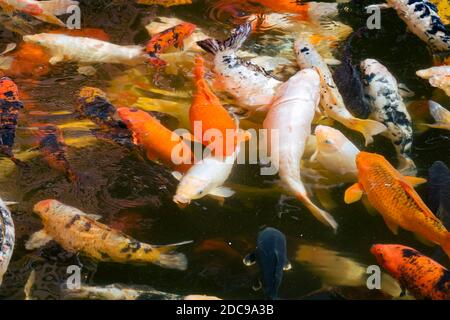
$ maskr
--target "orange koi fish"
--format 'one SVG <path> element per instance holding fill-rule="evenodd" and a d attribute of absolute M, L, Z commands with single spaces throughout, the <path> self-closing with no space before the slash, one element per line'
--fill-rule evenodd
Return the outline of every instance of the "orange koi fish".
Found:
<path fill-rule="evenodd" d="M 359 178 L 359 182 L 347 189 L 345 193 L 345 202 L 348 204 L 359 200 L 365 192 L 371 205 L 380 212 L 390 230 L 397 235 L 399 226 L 406 230 L 410 231 L 429 241 L 440 245 L 450 258 L 450 234 L 440 220 L 431 211 L 412 187 L 427 181 L 421 178 L 404 176 L 399 173 L 383 156 L 376 154 L 364 152 L 360 152 L 356 158 L 356 163 L 358 170 Z"/>
<path fill-rule="evenodd" d="M 147 157 L 153 161 L 158 160 L 180 172 L 185 173 L 195 162 L 195 158 L 189 145 L 183 141 L 182 137 L 163 126 L 159 121 L 144 111 L 122 107 L 117 110 L 120 118 L 132 132 L 136 144 L 143 146 L 147 153 Z"/>
<path fill-rule="evenodd" d="M 184 40 L 190 36 L 194 32 L 196 25 L 189 23 L 185 22 L 177 25 L 153 36 L 146 46 L 146 51 L 150 58 L 150 63 L 157 67 L 163 67 L 168 64 L 157 56 L 162 53 L 163 53 L 169 49 L 169 48 L 174 47 L 177 49 L 183 49 Z"/>
<path fill-rule="evenodd" d="M 412 248 L 401 245 L 389 245 L 377 244 L 371 247 L 371 252 L 376 258 L 379 264 L 389 272 L 393 277 L 397 279 L 402 287 L 406 289 L 417 299 L 450 300 L 450 272 L 444 267 L 435 261 Z"/>
<path fill-rule="evenodd" d="M 166 7 L 176 6 L 179 5 L 183 5 L 192 4 L 192 0 L 137 0 L 136 2 L 137 4 L 152 5 L 158 5 Z"/>
<path fill-rule="evenodd" d="M 218 97 L 212 92 L 204 78 L 204 59 L 198 55 L 195 60 L 196 64 L 194 72 L 196 80 L 196 85 L 197 89 L 189 112 L 192 131 L 193 129 L 196 140 L 201 141 L 206 146 L 212 146 L 214 145 L 224 147 L 215 149 L 215 155 L 220 156 L 228 156 L 234 153 L 237 141 L 233 133 L 232 141 L 227 141 L 227 136 L 238 130 L 237 125 L 228 112 L 222 105 Z M 212 130 L 217 130 L 217 134 L 209 136 L 208 132 L 212 132 Z M 201 125 L 201 131 L 195 129 L 197 125 Z"/>

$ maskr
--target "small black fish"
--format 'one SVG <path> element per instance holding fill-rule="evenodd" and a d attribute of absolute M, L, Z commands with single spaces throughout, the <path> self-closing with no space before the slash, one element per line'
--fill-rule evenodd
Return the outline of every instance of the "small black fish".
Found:
<path fill-rule="evenodd" d="M 291 266 L 287 258 L 286 239 L 283 233 L 276 229 L 272 228 L 266 228 L 260 232 L 257 239 L 257 246 L 255 252 L 251 253 L 244 258 L 244 264 L 248 266 L 252 265 L 256 263 L 259 267 L 261 276 L 262 283 L 266 297 L 273 300 L 278 298 L 278 290 L 281 284 L 284 270 L 289 270 Z"/>
<path fill-rule="evenodd" d="M 427 187 L 428 187 L 428 203 L 429 207 L 443 223 L 446 228 L 450 230 L 450 170 L 444 163 L 440 161 L 435 161 L 429 170 L 429 175 Z"/>
<path fill-rule="evenodd" d="M 362 75 L 358 67 L 352 63 L 351 43 L 355 36 L 360 37 L 363 32 L 367 30 L 367 28 L 362 28 L 352 34 L 345 46 L 342 54 L 341 63 L 335 70 L 333 77 L 346 106 L 355 117 L 366 119 L 369 117 L 371 110 L 370 105 L 365 96 Z"/>

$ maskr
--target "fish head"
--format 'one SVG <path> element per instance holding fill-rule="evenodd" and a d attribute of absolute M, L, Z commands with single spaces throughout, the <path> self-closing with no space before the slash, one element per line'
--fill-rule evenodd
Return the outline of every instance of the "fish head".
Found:
<path fill-rule="evenodd" d="M 392 245 L 376 244 L 371 247 L 370 251 L 376 258 L 379 264 L 389 272 L 394 277 L 398 278 L 400 274 L 400 266 L 404 263 L 405 257 L 408 257 L 410 252 L 417 252 L 413 249 L 405 246 L 399 245 Z"/>
<path fill-rule="evenodd" d="M 369 172 L 373 167 L 382 163 L 386 163 L 387 161 L 384 157 L 378 154 L 360 151 L 356 157 L 356 163 L 360 176 L 369 173 Z"/>
<path fill-rule="evenodd" d="M 177 189 L 176 194 L 173 198 L 173 201 L 179 205 L 180 207 L 184 207 L 190 204 L 191 200 L 199 199 L 203 197 L 208 194 L 209 190 L 208 186 L 209 182 L 196 176 L 188 173 L 188 174 L 184 176 L 179 185 Z"/>
<path fill-rule="evenodd" d="M 180 37 L 181 35 L 180 39 L 183 40 L 191 35 L 195 31 L 196 27 L 196 25 L 191 23 L 184 22 L 175 27 L 175 33 L 177 33 Z"/>
<path fill-rule="evenodd" d="M 360 68 L 364 75 L 365 74 L 367 75 L 372 74 L 377 74 L 381 72 L 382 66 L 377 60 L 373 59 L 364 59 L 360 64 Z"/>
<path fill-rule="evenodd" d="M 327 153 L 334 153 L 340 150 L 347 141 L 344 135 L 339 131 L 333 128 L 326 126 L 320 125 L 315 128 L 315 134 L 317 141 L 317 146 L 321 151 L 325 151 Z"/>
<path fill-rule="evenodd" d="M 143 111 L 134 108 L 130 108 L 122 107 L 117 109 L 117 113 L 119 117 L 127 126 L 131 126 L 135 125 L 144 121 L 143 116 L 146 115 L 150 116 L 149 115 Z"/>
<path fill-rule="evenodd" d="M 43 200 L 34 205 L 33 211 L 44 221 L 48 220 L 49 216 L 56 210 L 62 204 L 58 201 L 53 199 L 46 199 L 48 200 Z"/>
<path fill-rule="evenodd" d="M 0 100 L 14 102 L 19 100 L 19 93 L 17 85 L 9 78 L 8 77 L 4 77 L 0 79 Z"/>

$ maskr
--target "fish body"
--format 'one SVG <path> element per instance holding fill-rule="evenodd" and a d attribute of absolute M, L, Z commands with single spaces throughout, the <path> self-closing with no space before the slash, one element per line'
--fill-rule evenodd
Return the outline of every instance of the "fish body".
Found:
<path fill-rule="evenodd" d="M 278 298 L 278 291 L 282 281 L 284 270 L 289 270 L 291 267 L 287 257 L 287 252 L 286 239 L 283 233 L 276 229 L 272 228 L 266 228 L 258 234 L 256 250 L 252 253 L 246 256 L 244 260 L 244 264 L 249 265 L 256 263 L 260 270 L 261 279 L 266 297 L 273 300 Z"/>
<path fill-rule="evenodd" d="M 251 32 L 251 24 L 247 23 L 238 27 L 227 40 L 221 41 L 213 39 L 209 39 L 197 42 L 198 45 L 206 51 L 214 55 L 214 69 L 218 86 L 232 96 L 240 106 L 250 111 L 255 111 L 259 109 L 263 109 L 269 105 L 274 95 L 277 88 L 282 83 L 274 78 L 259 66 L 243 60 L 237 56 L 236 51 L 240 48 Z"/>
<path fill-rule="evenodd" d="M 311 133 L 311 126 L 320 97 L 320 77 L 317 72 L 312 69 L 304 69 L 293 76 L 278 89 L 264 121 L 263 126 L 267 131 L 268 149 L 272 165 L 277 168 L 281 180 L 287 190 L 295 195 L 311 212 L 318 220 L 334 229 L 337 229 L 337 224 L 333 217 L 323 210 L 317 207 L 308 197 L 307 192 L 301 179 L 301 166 L 300 162 L 302 158 L 308 138 Z"/>
<path fill-rule="evenodd" d="M 446 254 L 450 256 L 450 234 L 440 220 L 431 211 L 413 188 L 413 185 L 417 185 L 425 182 L 426 180 L 420 178 L 403 176 L 381 155 L 364 152 L 360 152 L 356 158 L 359 175 L 359 182 L 348 189 L 345 194 L 345 203 L 351 203 L 360 199 L 365 193 L 371 205 L 381 214 L 390 230 L 397 235 L 399 226 L 406 230 L 410 231 L 423 238 L 442 247 Z"/>
<path fill-rule="evenodd" d="M 5 203 L 0 198 L 0 287 L 1 287 L 3 276 L 7 272 L 9 263 L 11 259 L 13 253 L 15 240 L 15 232 L 14 223 L 10 212 Z"/>
<path fill-rule="evenodd" d="M 196 25 L 184 22 L 165 30 L 153 36 L 147 44 L 146 48 L 146 52 L 150 58 L 150 62 L 155 66 L 165 66 L 166 62 L 160 59 L 158 55 L 165 52 L 168 48 L 174 47 L 178 49 L 183 49 L 185 39 L 192 35 L 196 28 Z"/>
<path fill-rule="evenodd" d="M 446 130 L 450 130 L 450 111 L 449 111 L 437 103 L 433 101 L 430 101 L 429 104 L 430 113 L 435 120 L 437 122 L 433 124 L 428 124 L 427 126 L 434 128 L 442 129 Z"/>
<path fill-rule="evenodd" d="M 399 93 L 397 80 L 388 70 L 388 69 L 376 60 L 372 59 L 367 59 L 361 62 L 361 67 L 364 77 L 364 82 L 366 95 L 371 105 L 372 112 L 370 117 L 386 125 L 388 129 L 384 135 L 390 139 L 396 149 L 400 164 L 400 170 L 406 172 L 413 173 L 416 169 L 414 162 L 410 157 L 413 140 L 413 132 L 411 118 Z"/>
<path fill-rule="evenodd" d="M 147 60 L 144 49 L 139 46 L 122 46 L 96 39 L 85 37 L 72 36 L 61 34 L 43 33 L 39 34 L 23 36 L 23 40 L 27 43 L 31 43 L 39 45 L 47 49 L 51 57 L 49 61 L 52 65 L 65 61 L 77 62 L 81 65 L 88 65 L 98 63 L 107 63 L 118 64 L 135 65 L 143 62 Z"/>
<path fill-rule="evenodd" d="M 348 175 L 355 179 L 357 178 L 358 171 L 356 165 L 356 155 L 360 152 L 358 148 L 339 131 L 331 127 L 319 125 L 315 130 L 315 134 L 317 142 L 317 149 L 315 153 L 312 157 L 312 160 L 316 160 L 318 162 L 325 168 L 335 174 L 343 176 Z"/>
<path fill-rule="evenodd" d="M 420 77 L 429 81 L 430 84 L 434 87 L 440 88 L 445 92 L 447 96 L 450 96 L 450 66 L 438 66 L 436 67 L 432 67 L 428 69 L 425 69 L 417 71 L 416 74 Z"/>
<path fill-rule="evenodd" d="M 450 32 L 445 27 L 439 15 L 438 10 L 434 4 L 426 0 L 386 0 L 387 6 L 396 10 L 398 15 L 406 24 L 409 30 L 417 36 L 429 46 L 433 51 L 446 51 L 450 49 Z"/>
<path fill-rule="evenodd" d="M 23 108 L 23 104 L 19 99 L 19 92 L 15 83 L 10 79 L 6 77 L 0 78 L 0 154 L 8 157 L 17 165 L 24 165 L 21 161 L 15 158 L 12 150 L 14 145 L 20 110 Z"/>
<path fill-rule="evenodd" d="M 194 156 L 190 147 L 180 136 L 163 126 L 159 121 L 149 114 L 140 110 L 122 107 L 117 110 L 120 118 L 132 133 L 136 144 L 143 146 L 147 153 L 147 157 L 154 161 L 158 160 L 180 172 L 185 173 L 195 162 Z"/>
<path fill-rule="evenodd" d="M 75 182 L 78 180 L 76 173 L 73 170 L 68 160 L 67 155 L 68 148 L 64 140 L 62 132 L 55 126 L 50 124 L 40 125 L 38 134 L 39 138 L 39 143 L 38 148 L 46 161 L 50 167 L 58 171 L 62 172 L 66 174 L 70 181 Z"/>
<path fill-rule="evenodd" d="M 25 0 L 0 0 L 0 7 L 7 12 L 11 13 L 15 11 L 30 15 L 42 21 L 64 27 L 65 25 L 61 20 L 55 17 L 61 15 L 66 14 L 68 9 L 72 6 L 78 6 L 78 1 L 66 0 L 49 0 L 45 1 Z"/>
<path fill-rule="evenodd" d="M 444 267 L 435 261 L 412 248 L 401 245 L 385 244 L 377 244 L 371 247 L 371 252 L 376 258 L 379 264 L 389 272 L 392 276 L 398 280 L 401 285 L 417 299 L 438 300 L 450 300 L 450 272 Z"/>
<path fill-rule="evenodd" d="M 355 118 L 346 108 L 342 97 L 334 82 L 332 74 L 326 63 L 311 43 L 303 39 L 298 39 L 295 44 L 295 52 L 299 66 L 302 68 L 315 68 L 319 71 L 321 79 L 321 99 L 320 104 L 325 113 L 331 118 L 341 123 L 350 129 L 358 131 L 365 137 L 366 145 L 374 141 L 372 137 L 386 130 L 386 127 L 382 124 L 372 120 Z"/>
<path fill-rule="evenodd" d="M 167 7 L 182 5 L 192 4 L 192 0 L 137 0 L 136 2 L 137 4 L 152 5 L 158 5 L 162 6 Z"/>
<path fill-rule="evenodd" d="M 187 268 L 187 261 L 185 256 L 180 253 L 166 253 L 175 247 L 173 246 L 155 246 L 137 241 L 126 235 L 103 224 L 98 222 L 93 218 L 85 213 L 77 209 L 66 205 L 56 200 L 42 200 L 34 206 L 34 211 L 42 220 L 44 229 L 32 235 L 26 244 L 26 249 L 33 249 L 43 245 L 54 239 L 65 250 L 71 253 L 80 253 L 99 261 L 107 261 L 121 263 L 151 263 L 166 268 L 184 270 Z"/>
<path fill-rule="evenodd" d="M 450 171 L 448 167 L 441 161 L 435 161 L 429 170 L 428 182 L 427 186 L 428 192 L 428 201 L 429 207 L 437 216 L 443 223 L 447 228 L 450 228 Z"/>

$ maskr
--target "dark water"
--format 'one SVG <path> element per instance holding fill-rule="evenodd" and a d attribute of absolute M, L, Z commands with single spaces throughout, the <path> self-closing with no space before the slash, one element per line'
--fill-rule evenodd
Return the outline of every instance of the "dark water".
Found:
<path fill-rule="evenodd" d="M 335 205 L 330 211 L 341 226 L 337 235 L 316 221 L 306 209 L 294 199 L 280 193 L 275 177 L 260 177 L 257 165 L 237 165 L 228 181 L 238 192 L 222 206 L 209 198 L 196 201 L 182 211 L 171 201 L 177 183 L 165 168 L 147 161 L 143 162 L 124 148 L 95 138 L 88 131 L 95 126 L 73 114 L 79 89 L 87 85 L 105 89 L 117 105 L 123 102 L 114 90 L 131 91 L 139 95 L 189 104 L 192 87 L 189 71 L 184 70 L 175 75 L 160 75 L 160 89 L 182 93 L 188 96 L 179 98 L 137 89 L 138 85 L 124 75 L 139 71 L 139 80 L 145 80 L 149 87 L 157 88 L 153 71 L 145 67 L 97 66 L 97 75 L 88 78 L 77 74 L 76 65 L 65 63 L 54 67 L 44 76 L 18 76 L 13 78 L 25 96 L 25 110 L 21 116 L 15 150 L 19 158 L 30 163 L 29 170 L 16 169 L 7 158 L 0 161 L 0 180 L 3 199 L 20 202 L 13 214 L 16 225 L 16 249 L 0 293 L 3 299 L 24 297 L 23 288 L 31 271 L 36 270 L 37 279 L 32 294 L 34 298 L 60 298 L 59 287 L 65 281 L 67 265 L 82 263 L 86 283 L 98 285 L 115 283 L 147 285 L 162 291 L 180 294 L 200 293 L 231 299 L 263 299 L 262 291 L 254 291 L 258 269 L 244 266 L 241 259 L 254 247 L 257 233 L 266 226 L 276 227 L 287 235 L 288 254 L 294 268 L 285 274 L 280 293 L 281 298 L 296 299 L 324 286 L 344 286 L 352 298 L 381 298 L 380 294 L 363 288 L 364 282 L 346 280 L 351 267 L 375 264 L 375 260 L 368 250 L 373 243 L 397 243 L 412 246 L 431 256 L 435 249 L 422 244 L 409 233 L 401 231 L 399 236 L 391 235 L 380 215 L 370 215 L 361 202 L 350 206 L 343 204 L 343 194 L 347 185 L 322 188 Z M 179 248 L 189 258 L 189 268 L 184 272 L 167 270 L 154 266 L 140 266 L 105 263 L 95 264 L 87 259 L 67 254 L 54 243 L 34 252 L 24 250 L 24 242 L 42 225 L 31 209 L 37 201 L 54 198 L 87 212 L 102 215 L 102 222 L 121 230 L 144 243 L 161 244 L 193 239 L 193 244 Z M 150 38 L 144 27 L 158 16 L 174 17 L 197 24 L 210 35 L 224 37 L 232 27 L 232 20 L 225 9 L 209 10 L 214 2 L 196 1 L 190 6 L 173 7 L 168 9 L 135 5 L 130 1 L 81 1 L 83 27 L 103 29 L 110 37 L 110 41 L 119 44 L 143 44 Z M 416 93 L 414 100 L 425 100 L 432 97 L 445 105 L 449 101 L 415 76 L 415 70 L 432 66 L 432 57 L 419 39 L 406 31 L 405 26 L 393 12 L 383 13 L 382 29 L 369 32 L 362 38 L 354 41 L 352 51 L 355 61 L 370 58 L 378 59 L 389 68 L 394 75 Z M 81 189 L 70 183 L 64 175 L 49 168 L 38 152 L 30 151 L 34 146 L 33 124 L 47 122 L 60 125 L 69 148 L 69 159 L 74 170 L 84 178 Z M 417 128 L 414 145 L 414 159 L 419 169 L 419 176 L 426 176 L 427 169 L 438 159 L 450 165 L 450 133 L 437 130 L 424 131 Z M 269 31 L 253 35 L 243 49 L 263 55 L 277 55 L 276 48 L 260 44 L 293 36 Z M 356 29 L 365 24 L 365 16 L 354 5 L 353 11 L 341 13 L 340 20 Z M 377 136 L 374 144 L 365 150 L 380 152 L 395 164 L 394 151 L 389 141 Z M 300 245 L 316 246 L 330 251 L 310 257 L 311 264 L 295 260 Z M 0 43 L 20 42 L 20 36 L 2 28 L 0 32 Z M 416 122 L 430 121 L 428 114 L 418 107 L 410 112 Z M 364 149 L 361 137 L 336 124 L 359 148 Z M 161 119 L 172 128 L 176 127 L 176 121 L 165 116 Z M 48 29 L 48 25 L 38 23 L 35 33 Z M 345 264 L 336 262 L 332 257 L 344 257 Z M 325 277 L 331 271 L 338 282 Z M 417 190 L 425 198 L 426 190 L 422 187 Z M 329 267 L 324 269 L 317 264 L 321 262 Z M 360 1 L 368 5 L 372 1 Z M 334 54 L 339 58 L 339 49 Z"/>

